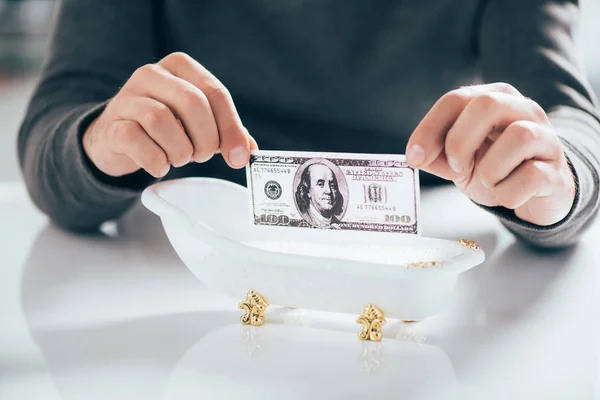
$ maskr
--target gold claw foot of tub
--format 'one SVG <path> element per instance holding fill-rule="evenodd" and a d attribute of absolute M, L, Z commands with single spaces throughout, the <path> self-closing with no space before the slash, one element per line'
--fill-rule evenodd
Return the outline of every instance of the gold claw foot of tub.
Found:
<path fill-rule="evenodd" d="M 238 307 L 245 311 L 244 315 L 240 319 L 241 323 L 245 325 L 260 326 L 264 324 L 265 312 L 269 305 L 263 296 L 254 290 L 250 290 L 247 294 L 245 301 L 239 303 Z"/>
<path fill-rule="evenodd" d="M 362 324 L 362 329 L 358 335 L 361 340 L 381 341 L 383 337 L 382 327 L 386 322 L 384 312 L 375 305 L 369 304 L 364 308 L 363 312 L 356 322 Z"/>

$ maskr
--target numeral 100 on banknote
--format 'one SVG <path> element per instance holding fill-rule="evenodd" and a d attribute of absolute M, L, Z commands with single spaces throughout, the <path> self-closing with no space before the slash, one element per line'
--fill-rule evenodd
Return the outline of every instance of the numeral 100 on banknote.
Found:
<path fill-rule="evenodd" d="M 407 165 L 403 155 L 376 155 L 362 154 L 256 151 L 252 153 L 246 172 L 250 196 L 252 223 L 256 225 L 307 228 L 386 232 L 420 234 L 418 225 L 419 201 L 419 185 L 418 172 Z"/>

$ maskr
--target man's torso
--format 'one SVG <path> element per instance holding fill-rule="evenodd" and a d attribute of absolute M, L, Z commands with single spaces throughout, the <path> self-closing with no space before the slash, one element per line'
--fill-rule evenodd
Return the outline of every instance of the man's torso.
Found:
<path fill-rule="evenodd" d="M 243 121 L 262 149 L 268 149 L 387 153 L 403 153 L 411 132 L 435 101 L 443 94 L 461 85 L 470 84 L 476 81 L 478 0 L 445 0 L 426 2 L 403 1 L 327 0 L 258 0 L 234 2 L 163 0 L 158 13 L 163 37 L 161 52 L 184 51 L 204 65 L 229 88 Z M 199 167 L 212 175 L 230 174 L 219 159 Z M 240 181 L 242 173 L 233 173 L 232 179 Z"/>

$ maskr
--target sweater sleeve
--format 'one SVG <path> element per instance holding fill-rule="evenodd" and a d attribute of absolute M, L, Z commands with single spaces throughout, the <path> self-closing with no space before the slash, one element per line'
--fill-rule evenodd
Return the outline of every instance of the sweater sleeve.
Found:
<path fill-rule="evenodd" d="M 543 107 L 561 141 L 576 183 L 576 199 L 570 212 L 563 220 L 551 226 L 537 226 L 521 220 L 512 211 L 499 207 L 483 207 L 498 216 L 503 224 L 519 238 L 525 242 L 536 247 L 548 248 L 563 247 L 576 243 L 594 219 L 599 209 L 600 133 L 600 121 L 596 99 L 585 77 L 579 58 L 575 40 L 579 11 L 577 1 L 555 0 L 491 0 L 483 2 L 480 24 L 476 37 L 479 56 L 479 71 L 484 82 L 507 82 Z"/>
<path fill-rule="evenodd" d="M 153 30 L 154 0 L 60 0 L 54 27 L 49 40 L 48 52 L 42 68 L 40 79 L 31 99 L 19 132 L 18 145 L 19 161 L 25 183 L 33 202 L 55 223 L 64 228 L 74 230 L 91 230 L 108 220 L 117 218 L 125 211 L 152 180 L 151 176 L 142 171 L 120 178 L 110 178 L 96 169 L 86 156 L 82 146 L 81 137 L 90 123 L 103 109 L 105 104 L 119 89 L 138 66 L 155 61 L 158 52 Z"/>

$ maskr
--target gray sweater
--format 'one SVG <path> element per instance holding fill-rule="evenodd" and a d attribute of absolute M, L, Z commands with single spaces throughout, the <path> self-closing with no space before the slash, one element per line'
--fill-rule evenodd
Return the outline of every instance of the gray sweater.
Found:
<path fill-rule="evenodd" d="M 34 203 L 58 225 L 71 230 L 95 230 L 102 222 L 120 217 L 154 179 L 142 170 L 122 178 L 110 178 L 91 165 L 82 148 L 81 137 L 86 127 L 139 66 L 156 61 L 174 51 L 184 51 L 204 65 L 227 86 L 231 92 L 242 120 L 262 149 L 379 153 L 403 153 L 410 134 L 431 106 L 443 94 L 462 85 L 499 81 L 508 82 L 537 102 L 547 111 L 575 172 L 577 187 L 576 201 L 568 217 L 553 226 L 540 227 L 519 220 L 510 209 L 485 207 L 526 243 L 550 248 L 575 243 L 598 211 L 600 123 L 594 97 L 582 71 L 574 40 L 578 11 L 577 1 L 523 0 L 439 0 L 435 1 L 381 0 L 243 0 L 236 1 L 160 0 L 62 0 L 41 76 L 20 131 L 18 147 L 23 176 Z M 194 164 L 172 170 L 164 180 L 187 176 L 212 176 L 245 183 L 244 170 L 230 170 L 219 156 L 204 164 Z M 439 178 L 422 173 L 423 185 L 444 183 Z"/>

